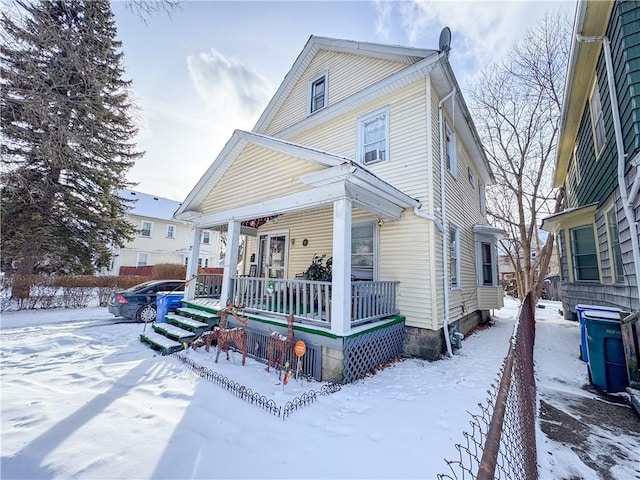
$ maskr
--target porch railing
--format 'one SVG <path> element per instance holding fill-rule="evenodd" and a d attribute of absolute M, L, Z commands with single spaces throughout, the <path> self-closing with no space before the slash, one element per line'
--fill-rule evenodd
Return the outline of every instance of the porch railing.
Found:
<path fill-rule="evenodd" d="M 214 274 L 199 274 L 197 277 L 197 281 L 195 293 L 196 298 L 218 298 L 220 297 L 223 279 L 223 274 L 219 273 Z"/>
<path fill-rule="evenodd" d="M 332 297 L 331 282 L 325 282 L 297 279 L 243 277 L 234 278 L 234 302 L 244 305 L 247 310 L 272 314 L 292 314 L 299 320 L 321 326 L 330 326 Z M 355 326 L 399 313 L 396 302 L 397 282 L 383 281 L 374 282 L 362 281 L 351 283 L 351 325 Z"/>

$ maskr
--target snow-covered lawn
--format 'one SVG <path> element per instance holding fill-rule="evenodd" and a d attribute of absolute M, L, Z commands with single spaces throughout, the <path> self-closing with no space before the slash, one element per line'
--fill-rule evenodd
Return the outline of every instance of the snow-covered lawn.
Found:
<path fill-rule="evenodd" d="M 466 338 L 459 353 L 452 358 L 434 362 L 411 359 L 399 362 L 371 377 L 345 386 L 337 393 L 321 396 L 312 404 L 293 413 L 285 421 L 196 376 L 176 358 L 162 357 L 137 340 L 144 326 L 131 323 L 116 323 L 104 308 L 4 313 L 1 322 L 1 431 L 2 479 L 68 478 L 89 479 L 180 478 L 409 478 L 432 479 L 439 473 L 450 473 L 444 459 L 457 459 L 455 443 L 463 440 L 462 432 L 469 429 L 469 412 L 477 412 L 500 368 L 518 310 L 518 303 L 506 298 L 506 306 L 495 314 L 495 325 Z M 547 302 L 549 308 L 536 310 L 540 325 L 537 336 L 536 355 L 539 390 L 561 377 L 568 390 L 578 389 L 587 382 L 585 367 L 576 355 L 580 332 L 577 323 L 564 321 L 558 314 L 558 304 Z M 238 352 L 214 364 L 215 352 L 185 351 L 189 358 L 282 405 L 309 390 L 320 391 L 321 383 L 293 379 L 284 386 L 274 371 L 267 373 L 263 364 L 247 358 L 246 366 L 241 366 Z M 540 478 L 559 478 L 570 473 L 587 478 L 599 478 L 568 448 L 547 440 L 538 431 L 545 452 L 540 452 Z M 622 464 L 619 471 L 626 475 L 638 466 Z"/>

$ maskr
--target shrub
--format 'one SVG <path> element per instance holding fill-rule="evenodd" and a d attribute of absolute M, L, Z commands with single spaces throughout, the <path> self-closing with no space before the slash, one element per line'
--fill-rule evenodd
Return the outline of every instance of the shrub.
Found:
<path fill-rule="evenodd" d="M 186 266 L 181 264 L 171 264 L 168 263 L 164 264 L 158 264 L 154 266 L 153 271 L 153 279 L 161 280 L 168 279 L 182 279 L 186 278 Z"/>

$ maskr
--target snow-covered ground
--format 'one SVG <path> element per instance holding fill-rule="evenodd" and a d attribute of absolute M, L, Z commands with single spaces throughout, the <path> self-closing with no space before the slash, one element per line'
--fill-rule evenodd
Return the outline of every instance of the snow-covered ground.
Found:
<path fill-rule="evenodd" d="M 5 312 L 1 319 L 1 473 L 3 479 L 68 478 L 87 479 L 204 478 L 325 478 L 435 478 L 438 473 L 450 473 L 444 459 L 457 459 L 455 443 L 463 441 L 462 431 L 469 430 L 469 412 L 477 413 L 499 371 L 518 310 L 518 303 L 507 298 L 505 308 L 495 312 L 495 325 L 465 338 L 461 351 L 452 358 L 434 362 L 411 359 L 394 364 L 371 377 L 342 387 L 338 393 L 318 397 L 316 402 L 293 413 L 285 421 L 196 376 L 176 358 L 160 356 L 137 340 L 144 325 L 116 322 L 106 309 L 97 307 L 75 310 Z M 564 321 L 558 313 L 559 303 L 546 302 L 547 308 L 537 310 L 536 367 L 539 392 L 550 395 L 560 379 L 565 393 L 585 395 L 586 369 L 577 356 L 580 332 L 577 323 Z M 238 352 L 214 364 L 215 352 L 187 350 L 186 356 L 281 405 L 309 390 L 320 391 L 321 383 L 293 379 L 285 386 L 273 370 L 267 374 L 263 364 L 249 358 L 243 367 Z M 599 478 L 568 447 L 549 440 L 538 428 L 540 478 Z M 617 478 L 639 478 L 637 463 L 633 459 L 616 467 Z M 631 452 L 638 451 L 637 437 L 618 437 L 616 441 Z"/>

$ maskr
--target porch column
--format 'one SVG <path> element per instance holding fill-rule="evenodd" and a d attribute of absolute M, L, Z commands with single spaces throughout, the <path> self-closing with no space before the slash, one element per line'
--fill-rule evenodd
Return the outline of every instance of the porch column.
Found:
<path fill-rule="evenodd" d="M 188 259 L 186 277 L 187 284 L 185 288 L 185 300 L 193 300 L 195 297 L 198 268 L 198 263 L 200 248 L 200 238 L 202 229 L 199 226 L 195 225 L 192 234 L 192 238 L 190 251 Z"/>
<path fill-rule="evenodd" d="M 350 199 L 343 198 L 334 202 L 333 227 L 332 301 L 331 306 L 331 331 L 336 334 L 345 334 L 350 331 L 351 317 L 351 235 L 352 213 L 352 203 Z"/>
<path fill-rule="evenodd" d="M 232 278 L 237 274 L 237 262 L 239 250 L 239 241 L 241 226 L 241 222 L 231 219 L 228 224 L 226 250 L 224 260 L 224 270 L 221 291 L 220 304 L 222 308 L 226 307 L 233 299 L 233 285 Z"/>

